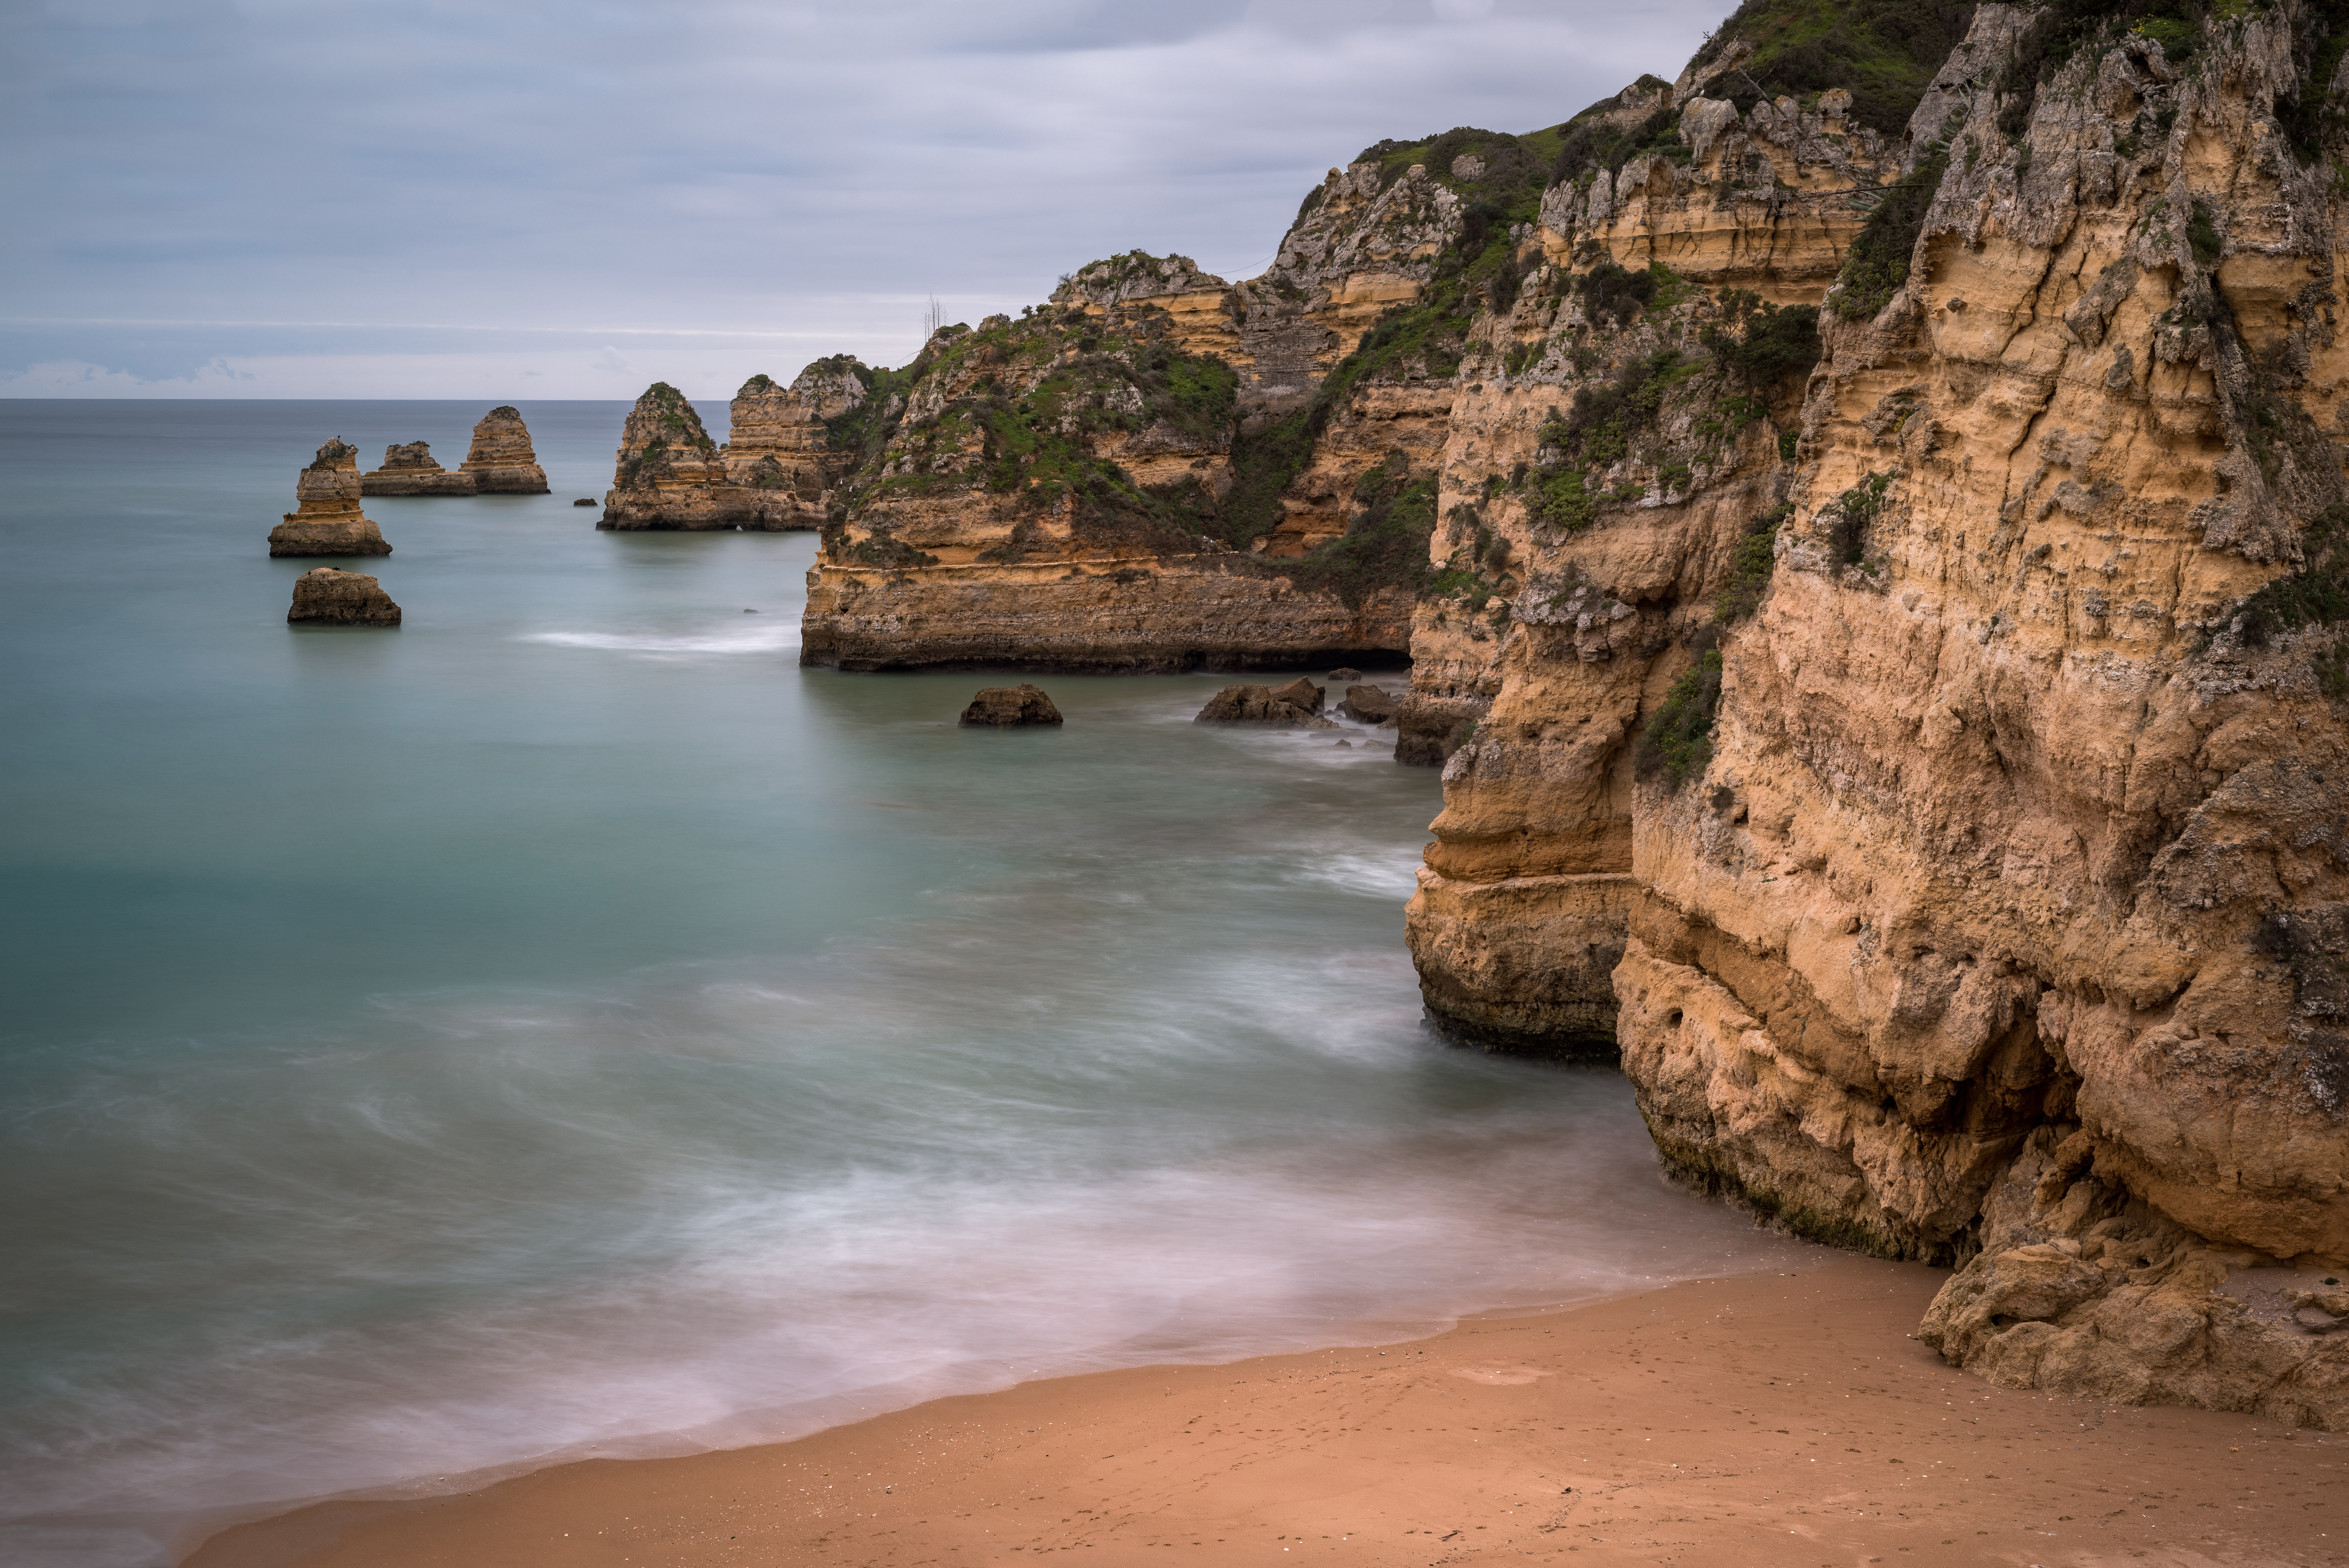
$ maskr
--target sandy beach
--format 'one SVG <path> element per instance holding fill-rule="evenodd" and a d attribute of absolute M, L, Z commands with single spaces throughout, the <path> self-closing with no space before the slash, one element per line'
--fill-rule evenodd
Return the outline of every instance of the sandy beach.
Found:
<path fill-rule="evenodd" d="M 998 1393 L 943 1399 L 789 1443 L 678 1459 L 566 1464 L 466 1494 L 406 1502 L 326 1504 L 224 1532 L 188 1559 L 189 1568 L 425 1568 L 429 1565 L 994 1564 L 1071 1552 L 1083 1563 L 1744 1563 L 1830 1568 L 1879 1563 L 2038 1564 L 2319 1564 L 2349 1561 L 2348 1444 L 2242 1415 L 2116 1407 L 2001 1389 L 1948 1368 L 1909 1334 L 1943 1274 L 1922 1267 L 1847 1258 L 1805 1272 L 1692 1282 L 1554 1314 L 1477 1319 L 1414 1343 L 1037 1381 Z"/>

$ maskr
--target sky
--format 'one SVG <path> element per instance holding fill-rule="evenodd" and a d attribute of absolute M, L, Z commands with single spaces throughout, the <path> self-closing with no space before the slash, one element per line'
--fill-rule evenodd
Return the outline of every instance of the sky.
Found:
<path fill-rule="evenodd" d="M 1261 271 L 1301 199 L 1327 171 L 1381 137 L 1421 138 L 1461 124 L 1523 132 L 1558 121 L 1647 71 L 1673 76 L 1732 0 L 905 0 L 824 5 L 761 0 L 0 0 L 0 172 L 11 220 L 0 228 L 0 397 L 632 398 L 659 379 L 704 399 L 838 351 L 895 365 L 916 351 L 930 296 L 957 321 L 1036 302 L 1081 264 L 1129 249 L 1180 253 L 1233 280 Z"/>

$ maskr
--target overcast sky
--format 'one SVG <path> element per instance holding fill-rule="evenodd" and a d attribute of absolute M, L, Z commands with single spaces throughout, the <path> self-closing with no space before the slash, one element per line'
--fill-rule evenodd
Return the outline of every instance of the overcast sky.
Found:
<path fill-rule="evenodd" d="M 869 0 L 854 5 L 628 0 L 0 0 L 0 176 L 10 186 L 0 237 L 0 395 L 541 398 L 633 396 L 658 378 L 705 399 L 838 350 L 892 364 L 912 355 L 928 294 L 960 320 L 1042 299 L 1060 273 L 1126 248 L 1182 252 L 1229 278 L 1259 272 L 1303 195 L 1326 170 L 1381 137 L 1420 137 L 1460 124 L 1523 131 L 1557 121 L 1649 69 L 1672 76 L 1731 0 Z"/>

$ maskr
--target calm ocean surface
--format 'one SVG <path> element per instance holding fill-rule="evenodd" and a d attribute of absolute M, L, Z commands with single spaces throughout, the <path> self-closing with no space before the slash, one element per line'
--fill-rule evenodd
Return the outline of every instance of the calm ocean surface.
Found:
<path fill-rule="evenodd" d="M 301 562 L 269 560 L 264 541 L 319 442 L 425 440 L 454 468 L 483 404 L 0 401 L 0 1562 L 156 1564 L 212 1521 L 275 1502 L 595 1453 L 667 1452 L 792 1434 L 921 1397 L 1050 1373 L 1422 1333 L 1464 1309 L 1556 1302 L 1809 1255 L 1664 1186 L 1624 1083 L 1446 1050 L 1423 1033 L 1401 918 L 1439 781 L 1391 762 L 1385 737 L 1226 732 L 1187 722 L 1221 677 L 1044 678 L 1069 722 L 1058 732 L 966 732 L 952 719 L 983 678 L 802 672 L 794 662 L 810 535 L 599 535 L 574 496 L 602 496 L 625 404 L 525 405 L 554 495 L 367 502 L 397 553 L 367 565 L 406 610 L 400 630 L 288 629 L 283 617 Z"/>

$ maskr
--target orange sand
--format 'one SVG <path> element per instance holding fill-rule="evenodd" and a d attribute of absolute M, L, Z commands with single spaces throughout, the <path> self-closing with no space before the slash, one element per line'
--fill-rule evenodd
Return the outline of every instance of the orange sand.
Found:
<path fill-rule="evenodd" d="M 1944 1275 L 1926 1268 L 1848 1258 L 1808 1272 L 1691 1283 L 1549 1315 L 1481 1319 L 1414 1345 L 1274 1356 L 1217 1367 L 1159 1367 L 1040 1381 L 999 1393 L 948 1398 L 789 1443 L 680 1459 L 573 1463 L 461 1495 L 411 1502 L 326 1504 L 223 1532 L 194 1554 L 189 1568 L 617 1568 L 621 1565 L 1013 1565 L 1047 1558 L 1084 1564 L 1790 1564 L 2208 1565 L 2349 1563 L 2349 1438 L 2294 1433 L 2252 1417 L 2116 1407 L 2002 1390 L 1949 1369 L 1908 1334 Z"/>

